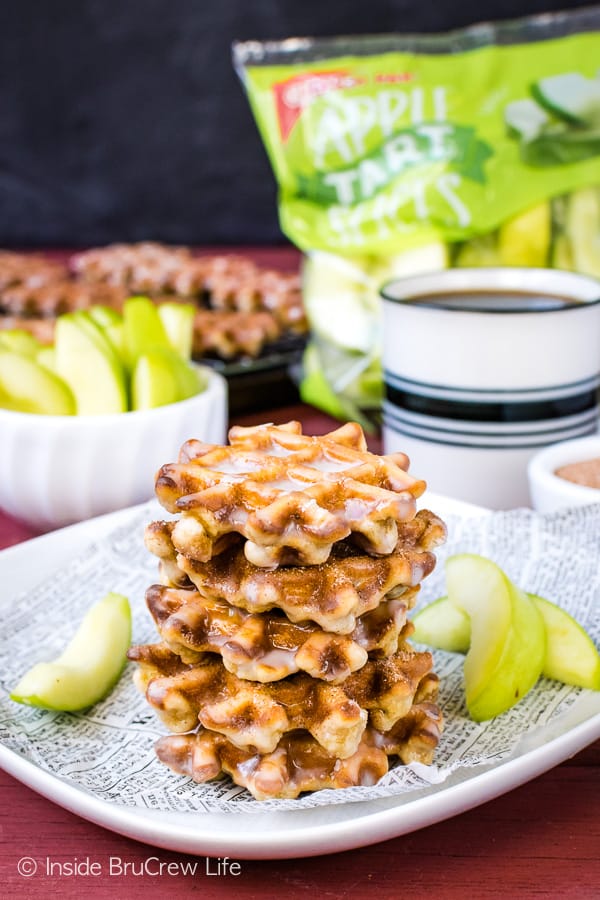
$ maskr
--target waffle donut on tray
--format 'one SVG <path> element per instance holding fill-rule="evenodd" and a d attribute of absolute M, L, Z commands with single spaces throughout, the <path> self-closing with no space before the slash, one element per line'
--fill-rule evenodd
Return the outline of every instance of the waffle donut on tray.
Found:
<path fill-rule="evenodd" d="M 148 523 L 144 543 L 158 559 L 159 582 L 147 589 L 146 601 L 161 641 L 130 648 L 129 658 L 138 664 L 134 680 L 171 734 L 158 741 L 156 753 L 172 769 L 201 783 L 227 773 L 257 799 L 292 798 L 306 791 L 373 784 L 389 770 L 389 758 L 430 764 L 444 724 L 436 702 L 438 683 L 431 654 L 413 649 L 409 639 L 414 629 L 408 618 L 421 584 L 435 566 L 434 550 L 446 537 L 445 525 L 432 511 L 415 509 L 426 483 L 409 474 L 406 455 L 377 456 L 368 452 L 361 427 L 351 422 L 320 438 L 303 435 L 299 422 L 230 429 L 228 446 L 219 447 L 191 439 L 183 445 L 177 462 L 164 465 L 156 475 L 156 495 L 174 519 Z"/>
<path fill-rule="evenodd" d="M 22 286 L 33 289 L 57 281 L 63 281 L 68 275 L 68 270 L 65 264 L 48 258 L 40 254 L 18 253 L 10 251 L 0 251 L 0 292 L 4 292 L 8 288 Z"/>
<path fill-rule="evenodd" d="M 302 348 L 300 337 L 308 331 L 299 275 L 261 266 L 246 257 L 234 254 L 193 255 L 191 248 L 148 241 L 129 244 L 120 243 L 73 254 L 66 263 L 38 254 L 0 251 L 0 329 L 19 327 L 36 334 L 36 319 L 52 320 L 65 313 L 104 304 L 119 311 L 128 296 L 143 294 L 158 304 L 164 302 L 184 302 L 196 307 L 192 351 L 195 358 L 229 363 L 245 363 L 264 354 L 277 356 Z M 52 341 L 53 330 L 48 324 L 43 330 L 46 344 Z M 10 324 L 12 316 L 24 321 Z"/>

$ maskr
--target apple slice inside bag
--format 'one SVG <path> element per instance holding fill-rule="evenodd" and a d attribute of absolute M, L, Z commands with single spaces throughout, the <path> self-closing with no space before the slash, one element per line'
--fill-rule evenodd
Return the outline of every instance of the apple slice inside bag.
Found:
<path fill-rule="evenodd" d="M 126 653 L 131 640 L 131 614 L 128 599 L 118 593 L 110 593 L 89 610 L 71 641 L 61 655 L 55 661 L 35 664 L 22 678 L 11 693 L 11 700 L 33 706 L 62 711 L 74 711 L 86 708 L 96 703 L 108 694 L 118 680 L 126 662 Z"/>
<path fill-rule="evenodd" d="M 465 691 L 468 711 L 474 720 L 481 721 L 492 718 L 509 709 L 531 690 L 541 674 L 546 652 L 546 635 L 542 617 L 529 597 L 514 584 L 496 564 L 482 556 L 463 554 L 450 557 L 446 564 L 446 577 L 449 601 L 470 618 L 471 640 L 464 666 Z"/>
<path fill-rule="evenodd" d="M 546 652 L 541 674 L 545 677 L 567 684 L 600 691 L 600 655 L 592 640 L 579 623 L 561 607 L 535 594 L 528 594 L 542 616 L 546 632 Z M 415 631 L 413 637 L 415 641 L 446 651 L 466 653 L 470 647 L 471 627 L 469 616 L 456 607 L 447 597 L 441 597 L 420 611 L 414 618 Z"/>
<path fill-rule="evenodd" d="M 46 415 L 73 415 L 76 409 L 74 396 L 67 384 L 59 377 L 45 368 L 34 360 L 20 353 L 5 350 L 0 347 L 0 407 L 14 411 Z"/>
<path fill-rule="evenodd" d="M 55 335 L 55 361 L 57 373 L 67 382 L 75 396 L 77 413 L 81 415 L 94 415 L 126 412 L 128 407 L 125 372 L 120 359 L 112 346 L 88 314 L 82 311 L 62 315 L 57 319 Z"/>

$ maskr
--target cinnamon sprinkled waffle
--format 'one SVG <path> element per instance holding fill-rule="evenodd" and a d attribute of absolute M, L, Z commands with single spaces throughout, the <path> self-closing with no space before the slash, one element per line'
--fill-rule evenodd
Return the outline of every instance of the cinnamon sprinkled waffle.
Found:
<path fill-rule="evenodd" d="M 156 494 L 165 508 L 179 516 L 175 520 L 152 522 L 145 531 L 146 547 L 159 558 L 160 585 L 149 587 L 146 601 L 164 643 L 134 647 L 127 655 L 138 664 L 135 681 L 173 735 L 161 739 L 155 747 L 161 761 L 201 783 L 227 772 L 258 799 L 295 797 L 304 791 L 372 784 L 388 771 L 390 755 L 404 762 L 430 763 L 441 732 L 442 716 L 434 701 L 439 689 L 430 654 L 415 651 L 407 641 L 414 628 L 406 618 L 422 582 L 435 566 L 433 550 L 447 535 L 443 522 L 427 509 L 416 513 L 415 502 L 426 486 L 408 474 L 408 459 L 402 454 L 380 457 L 368 453 L 362 429 L 353 422 L 319 438 L 304 436 L 298 422 L 231 429 L 227 447 L 190 440 L 181 449 L 178 462 L 161 467 L 156 479 Z"/>
<path fill-rule="evenodd" d="M 400 600 L 388 600 L 360 619 L 350 636 L 330 634 L 309 623 L 293 624 L 282 613 L 250 614 L 223 601 L 204 598 L 197 591 L 176 589 L 153 584 L 146 592 L 146 602 L 163 641 L 186 664 L 201 662 L 206 652 L 220 653 L 226 670 L 241 678 L 264 683 L 279 680 L 298 671 L 305 671 L 314 678 L 337 684 L 366 663 L 368 655 L 387 656 L 397 649 L 400 633 L 405 637 L 414 627 L 406 622 L 407 605 Z"/>
<path fill-rule="evenodd" d="M 391 555 L 372 558 L 347 541 L 334 544 L 328 560 L 324 563 L 309 567 L 280 567 L 273 570 L 260 569 L 248 562 L 241 544 L 237 543 L 223 550 L 206 563 L 198 563 L 177 552 L 171 540 L 175 522 L 153 522 L 146 528 L 145 539 L 147 548 L 160 558 L 161 580 L 168 586 L 189 586 L 191 581 L 203 596 L 215 600 L 222 600 L 253 613 L 260 613 L 275 608 L 282 609 L 293 623 L 311 620 L 327 631 L 345 634 L 352 632 L 357 623 L 357 618 L 376 608 L 384 598 L 399 597 L 410 608 L 414 595 L 405 590 L 419 584 L 434 568 L 435 558 L 431 550 L 445 540 L 445 527 L 439 518 L 427 510 L 420 510 L 413 520 L 398 525 L 398 542 Z"/>
<path fill-rule="evenodd" d="M 277 339 L 281 334 L 281 329 L 272 313 L 265 311 L 248 312 L 209 310 L 200 309 L 195 312 L 194 319 L 193 353 L 196 357 L 214 353 L 225 359 L 230 359 L 235 356 L 244 355 L 254 357 L 260 353 L 264 345 Z"/>
<path fill-rule="evenodd" d="M 24 286 L 30 288 L 36 288 L 55 281 L 64 280 L 69 272 L 64 264 L 41 255 L 0 251 L 0 292 L 4 292 L 7 288 L 15 286 Z M 1 301 L 0 306 L 4 306 Z"/>
<path fill-rule="evenodd" d="M 437 706 L 429 701 L 416 704 L 389 732 L 382 733 L 370 728 L 366 729 L 355 752 L 343 760 L 330 755 L 308 733 L 299 731 L 284 735 L 275 751 L 262 755 L 237 747 L 222 736 L 200 728 L 196 733 L 163 737 L 156 743 L 156 751 L 160 760 L 176 772 L 188 776 L 201 783 L 214 779 L 224 772 L 230 775 L 236 784 L 247 788 L 257 800 L 294 798 L 306 791 L 374 785 L 389 770 L 388 756 L 398 756 L 405 765 L 412 762 L 431 763 L 443 726 L 443 718 Z"/>
<path fill-rule="evenodd" d="M 99 282 L 121 286 L 129 291 L 153 294 L 170 293 L 186 298 L 207 300 L 212 310 L 248 312 L 270 312 L 279 331 L 284 330 L 305 334 L 308 326 L 302 301 L 299 275 L 260 267 L 245 257 L 232 254 L 200 257 L 193 257 L 188 248 L 168 246 L 151 242 L 135 244 L 117 244 L 84 252 L 73 257 L 71 261 L 73 270 L 86 281 Z"/>
<path fill-rule="evenodd" d="M 214 555 L 214 541 L 229 533 L 239 533 L 247 539 L 243 549 L 249 561 L 258 566 L 295 565 L 316 565 L 328 559 L 333 544 L 351 535 L 371 555 L 391 554 L 398 540 L 398 524 L 415 517 L 415 499 L 423 493 L 426 484 L 405 472 L 406 456 L 399 454 L 380 457 L 368 452 L 361 427 L 352 422 L 320 438 L 302 435 L 300 422 L 291 422 L 281 426 L 235 427 L 229 431 L 230 446 L 214 446 L 191 440 L 182 446 L 179 462 L 162 466 L 156 479 L 156 495 L 167 511 L 184 513 L 173 528 L 172 539 L 175 547 L 189 559 L 206 562 Z"/>
<path fill-rule="evenodd" d="M 119 286 L 130 292 L 138 293 L 159 293 L 170 291 L 172 280 L 181 267 L 191 260 L 191 252 L 186 248 L 169 246 L 154 242 L 142 242 L 135 244 L 114 244 L 106 247 L 89 250 L 75 255 L 71 258 L 71 267 L 76 274 L 85 280 Z"/>
<path fill-rule="evenodd" d="M 87 284 L 69 280 L 61 280 L 38 286 L 19 285 L 4 289 L 0 298 L 0 304 L 5 311 L 18 316 L 32 316 L 53 318 L 59 315 L 81 309 L 87 309 L 94 304 L 100 304 L 117 309 L 121 308 L 127 295 L 123 288 L 101 284 Z"/>
<path fill-rule="evenodd" d="M 271 753 L 284 733 L 304 728 L 330 753 L 340 758 L 348 757 L 356 751 L 368 720 L 377 730 L 386 731 L 409 712 L 418 690 L 421 697 L 431 695 L 437 688 L 437 677 L 431 672 L 432 654 L 415 652 L 405 644 L 392 656 L 377 660 L 370 660 L 358 671 L 351 674 L 339 685 L 316 680 L 303 673 L 267 685 L 245 681 L 227 672 L 220 659 L 208 655 L 200 664 L 186 665 L 165 644 L 132 647 L 127 656 L 139 664 L 136 683 L 145 693 L 148 701 L 171 731 L 184 732 L 194 729 L 198 722 L 209 730 L 222 734 L 239 747 L 250 747 L 261 753 Z"/>

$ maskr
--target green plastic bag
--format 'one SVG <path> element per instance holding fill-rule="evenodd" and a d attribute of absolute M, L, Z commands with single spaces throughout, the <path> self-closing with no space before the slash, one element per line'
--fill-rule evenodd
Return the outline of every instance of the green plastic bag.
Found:
<path fill-rule="evenodd" d="M 495 24 L 484 24 L 442 35 L 383 35 L 241 43 L 234 45 L 234 64 L 242 79 L 279 186 L 280 223 L 285 235 L 311 257 L 308 282 L 317 286 L 316 301 L 305 292 L 311 325 L 316 307 L 327 302 L 325 285 L 343 265 L 359 269 L 365 278 L 350 301 L 345 277 L 345 304 L 365 305 L 386 278 L 449 265 L 550 265 L 600 275 L 600 7 L 595 7 Z M 346 368 L 356 370 L 357 353 L 365 363 L 358 382 L 342 384 L 339 354 L 323 374 L 334 395 L 361 408 L 373 403 L 373 376 L 381 337 L 374 328 L 369 348 L 352 347 Z M 307 376 L 327 364 L 325 342 L 339 350 L 361 342 L 362 335 L 340 338 L 333 316 L 327 308 L 317 313 L 315 348 L 308 359 Z M 370 395 L 361 393 L 360 378 L 366 371 Z M 358 323 L 360 315 L 346 314 Z"/>

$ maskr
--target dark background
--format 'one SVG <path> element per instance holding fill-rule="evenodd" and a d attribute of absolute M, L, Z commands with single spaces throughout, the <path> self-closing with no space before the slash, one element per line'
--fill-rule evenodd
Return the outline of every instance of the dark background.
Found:
<path fill-rule="evenodd" d="M 440 31 L 487 19 L 500 19 L 569 6 L 568 0 L 340 0 L 152 0 L 0 0 L 0 246 L 81 246 L 119 240 L 155 239 L 196 244 L 260 244 L 285 242 L 277 223 L 275 182 L 240 82 L 232 69 L 230 47 L 234 39 L 270 39 L 309 34 L 324 35 L 394 31 Z"/>

